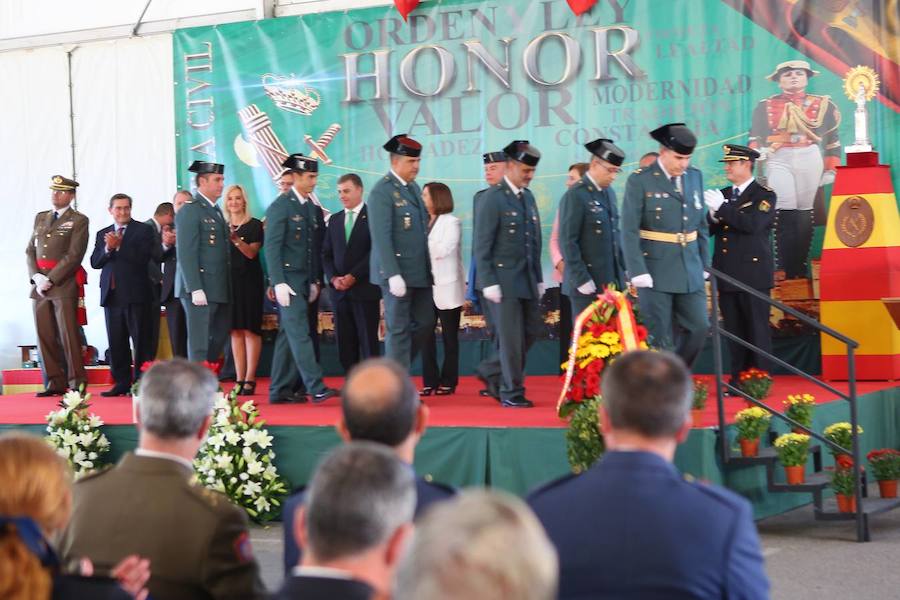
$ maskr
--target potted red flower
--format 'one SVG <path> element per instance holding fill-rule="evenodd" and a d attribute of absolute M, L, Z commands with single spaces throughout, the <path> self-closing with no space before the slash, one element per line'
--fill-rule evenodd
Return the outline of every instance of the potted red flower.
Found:
<path fill-rule="evenodd" d="M 867 454 L 867 458 L 877 481 L 879 486 L 880 494 L 882 498 L 896 498 L 898 489 L 898 479 L 900 479 L 900 453 L 895 449 L 883 449 L 873 450 Z"/>

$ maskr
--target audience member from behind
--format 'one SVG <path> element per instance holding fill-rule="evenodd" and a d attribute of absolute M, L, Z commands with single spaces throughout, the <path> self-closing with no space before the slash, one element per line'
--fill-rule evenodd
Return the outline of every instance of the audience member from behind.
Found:
<path fill-rule="evenodd" d="M 416 493 L 416 517 L 434 503 L 451 498 L 455 493 L 455 489 L 415 475 L 412 467 L 416 446 L 426 428 L 429 412 L 427 407 L 421 403 L 417 390 L 402 366 L 389 358 L 372 358 L 361 362 L 351 371 L 342 390 L 342 416 L 337 426 L 338 433 L 344 441 L 370 441 L 389 447 L 414 476 Z M 300 551 L 293 535 L 296 511 L 305 501 L 307 491 L 302 489 L 286 499 L 283 505 L 284 562 L 286 575 L 299 563 Z"/>
<path fill-rule="evenodd" d="M 394 600 L 507 600 L 549 600 L 556 597 L 558 567 L 556 553 L 538 521 L 526 504 L 517 498 L 503 493 L 477 490 L 464 492 L 455 499 L 431 508 L 417 524 L 412 543 L 399 566 Z"/>
<path fill-rule="evenodd" d="M 138 554 L 151 560 L 152 574 L 148 586 L 152 597 L 170 600 L 205 598 L 251 599 L 264 597 L 265 593 L 251 549 L 246 514 L 223 495 L 192 482 L 192 461 L 207 434 L 218 383 L 212 372 L 200 365 L 180 358 L 152 366 L 141 379 L 137 450 L 124 456 L 116 466 L 103 472 L 85 477 L 75 484 L 73 518 L 61 537 L 60 552 L 67 561 L 83 556 L 89 557 L 101 574 L 127 554 Z"/>
<path fill-rule="evenodd" d="M 389 448 L 370 442 L 352 442 L 335 450 L 321 462 L 313 476 L 308 492 L 308 502 L 298 510 L 294 533 L 306 550 L 301 562 L 293 571 L 275 597 L 279 600 L 295 599 L 312 600 L 323 599 L 361 600 L 375 597 L 390 597 L 394 574 L 407 539 L 412 534 L 412 521 L 416 500 L 413 473 Z"/>
<path fill-rule="evenodd" d="M 18 432 L 0 434 L 0 598 L 8 600 L 81 599 L 126 599 L 131 597 L 130 592 L 143 599 L 148 594 L 143 588 L 150 574 L 148 561 L 130 555 L 113 569 L 111 574 L 120 581 L 104 577 L 61 575 L 56 554 L 47 540 L 64 527 L 70 516 L 72 500 L 69 469 L 65 461 L 41 438 Z M 88 576 L 93 570 L 89 561 L 79 565 L 82 573 Z"/>
<path fill-rule="evenodd" d="M 563 478 L 533 493 L 528 500 L 558 550 L 560 563 L 560 598 L 670 599 L 705 598 L 767 599 L 768 582 L 750 504 L 739 496 L 723 488 L 684 479 L 672 463 L 677 445 L 685 440 L 691 428 L 692 378 L 682 359 L 669 352 L 632 351 L 621 356 L 605 370 L 602 385 L 601 428 L 608 451 L 595 466 L 580 475 Z"/>

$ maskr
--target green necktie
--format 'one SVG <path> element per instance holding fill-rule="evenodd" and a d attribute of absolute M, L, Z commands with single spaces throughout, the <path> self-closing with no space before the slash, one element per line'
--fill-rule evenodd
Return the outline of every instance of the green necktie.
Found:
<path fill-rule="evenodd" d="M 345 241 L 348 242 L 353 228 L 354 220 L 354 211 L 346 211 L 345 216 Z"/>

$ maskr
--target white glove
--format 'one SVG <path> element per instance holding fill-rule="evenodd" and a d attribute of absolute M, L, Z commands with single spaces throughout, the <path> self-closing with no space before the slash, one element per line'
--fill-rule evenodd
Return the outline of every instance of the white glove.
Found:
<path fill-rule="evenodd" d="M 704 280 L 708 280 L 710 276 L 710 274 L 709 272 L 704 270 L 703 275 L 704 276 Z"/>
<path fill-rule="evenodd" d="M 488 300 L 498 305 L 502 300 L 502 293 L 501 288 L 499 284 L 495 284 L 487 287 L 482 290 L 483 296 Z"/>
<path fill-rule="evenodd" d="M 192 304 L 196 306 L 207 306 L 208 302 L 204 290 L 200 289 L 201 290 L 196 290 L 191 293 Z"/>
<path fill-rule="evenodd" d="M 653 281 L 652 276 L 648 273 L 636 276 L 631 279 L 631 284 L 636 288 L 653 288 Z"/>
<path fill-rule="evenodd" d="M 704 201 L 707 206 L 712 212 L 716 212 L 725 201 L 724 196 L 720 190 L 707 189 L 704 193 Z"/>
<path fill-rule="evenodd" d="M 588 280 L 587 282 L 577 287 L 578 292 L 584 295 L 589 295 L 594 294 L 597 290 L 596 284 L 592 280 Z"/>
<path fill-rule="evenodd" d="M 546 288 L 544 283 L 540 281 L 537 285 L 538 296 L 538 300 L 540 300 L 543 296 Z"/>
<path fill-rule="evenodd" d="M 824 187 L 824 186 L 833 184 L 835 180 L 836 172 L 833 170 L 827 170 L 823 172 L 823 173 L 819 183 L 819 187 Z"/>
<path fill-rule="evenodd" d="M 296 292 L 286 283 L 279 283 L 274 286 L 274 289 L 277 303 L 282 307 L 288 307 L 290 304 L 291 296 L 295 296 Z"/>
<path fill-rule="evenodd" d="M 398 275 L 391 276 L 388 281 L 390 293 L 396 297 L 401 298 L 405 296 L 407 292 L 407 288 L 404 280 L 401 275 L 397 274 Z"/>
<path fill-rule="evenodd" d="M 32 277 L 32 281 L 34 282 L 36 290 L 39 294 L 39 295 L 43 296 L 45 292 L 51 288 L 53 284 L 52 283 L 47 276 L 41 273 L 37 273 Z"/>
<path fill-rule="evenodd" d="M 767 159 L 773 152 L 770 147 L 764 147 L 757 149 L 760 155 L 757 161 L 763 161 Z"/>
<path fill-rule="evenodd" d="M 319 295 L 319 286 L 313 282 L 310 286 L 308 303 L 314 303 Z"/>

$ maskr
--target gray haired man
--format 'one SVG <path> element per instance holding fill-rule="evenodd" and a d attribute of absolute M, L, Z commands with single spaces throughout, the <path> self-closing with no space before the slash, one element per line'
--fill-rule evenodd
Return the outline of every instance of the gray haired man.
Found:
<path fill-rule="evenodd" d="M 371 442 L 351 442 L 336 449 L 320 463 L 311 481 L 306 502 L 297 512 L 295 534 L 304 551 L 302 559 L 274 598 L 284 600 L 295 598 L 307 600 L 340 598 L 345 600 L 366 599 L 373 597 L 390 597 L 393 577 L 407 538 L 411 533 L 416 497 L 413 472 L 388 447 Z"/>
<path fill-rule="evenodd" d="M 71 562 L 86 557 L 91 559 L 98 574 L 104 574 L 125 556 L 136 554 L 150 559 L 152 574 L 147 587 L 152 597 L 169 599 L 208 598 L 263 598 L 265 593 L 250 545 L 246 514 L 222 495 L 192 482 L 192 461 L 207 435 L 218 384 L 213 372 L 181 358 L 153 365 L 142 378 L 140 390 L 139 444 L 135 452 L 126 454 L 115 467 L 83 478 L 75 484 L 72 517 L 62 537 L 59 548 L 64 560 Z"/>

